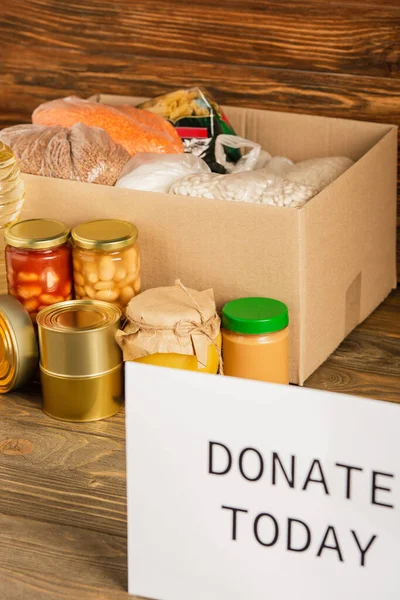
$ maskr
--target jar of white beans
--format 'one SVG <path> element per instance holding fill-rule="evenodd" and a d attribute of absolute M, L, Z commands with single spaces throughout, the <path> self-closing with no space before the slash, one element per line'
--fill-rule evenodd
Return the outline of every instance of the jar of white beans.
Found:
<path fill-rule="evenodd" d="M 135 225 L 125 221 L 109 219 L 88 222 L 77 226 L 72 230 L 71 235 L 73 242 L 73 263 L 74 289 L 76 299 L 95 299 L 109 302 L 123 309 L 132 298 L 139 293 L 141 288 L 139 248 L 137 244 L 138 231 Z"/>

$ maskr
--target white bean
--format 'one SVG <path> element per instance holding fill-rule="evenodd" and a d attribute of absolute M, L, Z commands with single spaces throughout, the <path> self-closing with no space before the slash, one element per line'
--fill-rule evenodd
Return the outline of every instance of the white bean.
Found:
<path fill-rule="evenodd" d="M 118 292 L 117 292 L 113 290 L 101 290 L 96 292 L 95 297 L 96 299 L 110 302 L 115 301 L 118 297 Z"/>
<path fill-rule="evenodd" d="M 111 257 L 107 255 L 102 256 L 99 262 L 99 276 L 100 280 L 105 281 L 112 281 L 115 271 L 115 266 L 113 261 Z"/>

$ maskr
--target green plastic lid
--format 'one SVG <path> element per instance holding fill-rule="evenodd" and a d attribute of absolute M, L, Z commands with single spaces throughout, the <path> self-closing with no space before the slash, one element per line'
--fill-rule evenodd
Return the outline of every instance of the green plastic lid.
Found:
<path fill-rule="evenodd" d="M 288 308 L 284 303 L 270 298 L 258 297 L 250 297 L 233 300 L 224 305 L 222 312 L 222 324 L 225 329 L 238 333 L 247 334 L 261 334 L 279 331 L 287 327 L 289 323 Z"/>

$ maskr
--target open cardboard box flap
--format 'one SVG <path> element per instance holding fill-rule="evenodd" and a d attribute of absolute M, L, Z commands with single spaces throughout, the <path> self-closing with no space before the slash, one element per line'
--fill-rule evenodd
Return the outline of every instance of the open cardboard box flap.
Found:
<path fill-rule="evenodd" d="M 187 286 L 197 289 L 213 287 L 218 308 L 232 298 L 255 295 L 274 297 L 287 303 L 290 313 L 290 381 L 301 384 L 322 363 L 352 329 L 372 312 L 396 284 L 396 248 L 397 127 L 389 125 L 240 108 L 223 107 L 237 133 L 259 143 L 273 155 L 287 156 L 295 161 L 321 156 L 345 155 L 356 161 L 353 166 L 300 210 L 138 191 L 26 175 L 27 197 L 23 218 L 47 216 L 62 219 L 70 226 L 96 218 L 124 218 L 135 222 L 139 228 L 144 289 L 162 285 L 170 285 L 179 277 Z M 98 101 L 116 105 L 123 103 L 136 104 L 143 99 L 119 96 L 97 95 Z"/>

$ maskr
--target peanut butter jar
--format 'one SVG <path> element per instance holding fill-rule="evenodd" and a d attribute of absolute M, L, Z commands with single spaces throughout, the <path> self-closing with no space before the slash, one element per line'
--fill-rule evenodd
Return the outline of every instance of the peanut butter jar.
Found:
<path fill-rule="evenodd" d="M 222 320 L 223 328 L 222 332 L 223 346 L 224 371 L 225 375 L 283 384 L 289 384 L 289 345 L 288 328 L 289 322 L 288 307 L 283 303 L 275 299 L 259 297 L 237 299 L 227 303 L 222 309 Z"/>
<path fill-rule="evenodd" d="M 122 405 L 123 383 L 123 371 L 122 354 L 114 338 L 120 324 L 121 312 L 119 308 L 109 303 L 95 300 L 76 300 L 57 303 L 42 310 L 37 315 L 40 355 L 40 369 L 44 412 L 54 418 L 67 421 L 83 422 L 99 420 L 116 414 Z"/>

